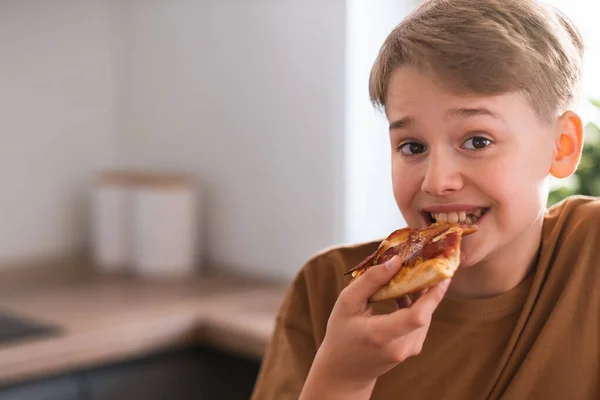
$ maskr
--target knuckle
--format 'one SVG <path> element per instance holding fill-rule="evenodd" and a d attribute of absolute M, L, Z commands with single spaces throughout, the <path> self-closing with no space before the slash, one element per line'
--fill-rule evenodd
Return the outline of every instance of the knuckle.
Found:
<path fill-rule="evenodd" d="M 394 361 L 400 363 L 405 361 L 409 358 L 420 354 L 423 348 L 423 342 L 418 342 L 411 346 L 404 346 L 396 349 L 394 356 Z"/>
<path fill-rule="evenodd" d="M 423 349 L 423 342 L 419 341 L 420 342 L 415 343 L 413 350 L 413 355 L 417 355 L 421 353 Z"/>
<path fill-rule="evenodd" d="M 424 327 L 425 326 L 429 324 L 431 318 L 428 314 L 423 311 L 419 310 L 419 312 L 413 314 L 411 321 L 412 325 L 418 328 Z"/>
<path fill-rule="evenodd" d="M 395 352 L 394 357 L 394 361 L 401 363 L 405 361 L 405 360 L 411 356 L 405 347 L 399 347 Z"/>
<path fill-rule="evenodd" d="M 344 308 L 348 307 L 351 302 L 353 294 L 353 287 L 352 289 L 350 285 L 341 290 L 341 291 L 338 296 L 336 302 L 336 306 L 339 307 Z"/>
<path fill-rule="evenodd" d="M 344 310 L 348 310 L 349 309 L 351 305 L 351 301 L 349 298 L 349 293 L 347 292 L 342 291 L 338 297 L 337 301 L 338 307 L 339 307 Z"/>
<path fill-rule="evenodd" d="M 369 337 L 370 342 L 372 346 L 378 349 L 382 349 L 387 346 L 388 342 L 388 340 L 380 333 L 376 332 L 372 332 Z"/>

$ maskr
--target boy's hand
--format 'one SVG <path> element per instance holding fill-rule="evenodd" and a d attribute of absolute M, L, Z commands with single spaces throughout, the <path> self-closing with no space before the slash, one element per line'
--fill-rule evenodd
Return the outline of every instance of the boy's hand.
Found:
<path fill-rule="evenodd" d="M 420 353 L 429 327 L 432 315 L 447 290 L 449 280 L 423 291 L 412 299 L 406 298 L 397 300 L 398 310 L 387 315 L 373 315 L 368 300 L 374 293 L 388 282 L 397 272 L 401 266 L 401 260 L 396 256 L 383 265 L 372 267 L 342 291 L 338 298 L 328 322 L 326 335 L 322 344 L 318 351 L 305 386 L 306 390 L 313 394 L 323 393 L 330 389 L 347 396 L 352 393 L 362 398 L 359 392 L 368 392 L 368 398 L 377 378 L 408 358 Z M 320 387 L 325 390 L 312 391 Z"/>

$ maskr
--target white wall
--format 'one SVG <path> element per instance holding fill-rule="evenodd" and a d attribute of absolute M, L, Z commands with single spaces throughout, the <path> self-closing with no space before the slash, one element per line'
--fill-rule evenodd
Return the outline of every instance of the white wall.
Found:
<path fill-rule="evenodd" d="M 576 110 L 580 113 L 584 122 L 592 121 L 596 122 L 600 116 L 595 108 L 587 101 L 591 98 L 600 99 L 600 68 L 600 24 L 598 24 L 598 17 L 600 14 L 600 4 L 583 0 L 544 0 L 548 3 L 556 7 L 568 16 L 577 27 L 583 37 L 585 49 L 583 65 L 582 83 L 580 101 Z"/>
<path fill-rule="evenodd" d="M 113 165 L 193 171 L 199 177 L 204 190 L 205 214 L 202 249 L 205 260 L 244 273 L 288 280 L 313 253 L 336 243 L 374 239 L 402 223 L 392 201 L 388 170 L 389 154 L 385 126 L 369 106 L 366 92 L 368 71 L 380 42 L 411 0 L 368 2 L 337 0 L 25 0 L 0 3 L 0 134 L 3 144 L 0 156 L 1 191 L 0 266 L 11 260 L 76 251 L 86 243 L 86 185 L 93 170 Z M 353 169 L 359 162 L 370 167 L 366 171 Z"/>
<path fill-rule="evenodd" d="M 83 184 L 89 173 L 97 167 L 109 164 L 117 156 L 113 125 L 114 89 L 112 44 L 114 9 L 110 1 L 54 0 L 2 1 L 0 5 L 0 144 L 0 265 L 7 265 L 12 261 L 74 251 L 82 245 L 85 226 L 83 191 Z"/>
<path fill-rule="evenodd" d="M 345 118 L 346 122 L 344 175 L 346 184 L 345 191 L 344 241 L 349 243 L 365 241 L 385 237 L 394 230 L 406 225 L 394 200 L 391 179 L 391 154 L 388 125 L 385 115 L 381 111 L 374 109 L 369 100 L 368 83 L 371 69 L 381 46 L 387 36 L 398 23 L 417 5 L 419 0 L 379 0 L 375 1 L 347 0 L 346 50 L 346 79 Z"/>
<path fill-rule="evenodd" d="M 246 273 L 278 279 L 289 279 L 314 252 L 343 240 L 343 214 L 344 54 L 345 0 L 260 0 L 253 1 L 131 0 L 125 3 L 121 20 L 122 36 L 117 52 L 123 68 L 119 70 L 121 130 L 128 160 L 135 167 L 182 169 L 197 173 L 205 189 L 206 208 L 205 255 L 209 261 Z"/>

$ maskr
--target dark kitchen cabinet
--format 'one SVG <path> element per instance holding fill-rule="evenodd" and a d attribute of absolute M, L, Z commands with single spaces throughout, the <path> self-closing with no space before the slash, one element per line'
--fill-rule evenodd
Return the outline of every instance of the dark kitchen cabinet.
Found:
<path fill-rule="evenodd" d="M 83 400 L 83 389 L 80 381 L 76 375 L 65 376 L 40 380 L 34 382 L 17 384 L 9 387 L 0 388 L 0 400 Z"/>
<path fill-rule="evenodd" d="M 0 388 L 0 400 L 169 400 L 173 399 L 182 400 L 188 399 L 201 400 L 217 399 L 222 400 L 246 400 L 250 397 L 259 368 L 259 361 L 247 359 L 209 348 L 189 348 L 180 350 L 167 352 L 133 360 L 81 371 L 76 371 L 69 375 L 59 378 L 48 379 Z"/>
<path fill-rule="evenodd" d="M 226 353 L 206 348 L 194 348 L 162 354 L 133 361 L 91 370 L 84 374 L 90 400 L 139 400 L 197 399 L 248 400 L 258 372 L 259 362 L 231 356 Z"/>

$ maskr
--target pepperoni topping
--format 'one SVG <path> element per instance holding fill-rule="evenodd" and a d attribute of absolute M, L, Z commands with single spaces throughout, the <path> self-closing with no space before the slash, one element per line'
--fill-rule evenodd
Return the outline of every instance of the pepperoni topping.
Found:
<path fill-rule="evenodd" d="M 406 241 L 388 249 L 378 258 L 377 263 L 379 264 L 384 263 L 392 258 L 397 255 L 403 260 L 407 260 L 411 258 L 416 254 L 420 252 L 421 248 L 422 247 L 417 244 Z"/>
<path fill-rule="evenodd" d="M 403 266 L 410 267 L 429 259 L 440 257 L 446 258 L 452 254 L 459 245 L 460 237 L 477 231 L 477 226 L 464 226 L 461 232 L 446 232 L 451 225 L 445 224 L 435 224 L 426 228 L 412 230 L 405 228 L 394 232 L 381 244 L 379 249 L 346 273 L 353 276 L 358 276 L 372 266 L 385 263 L 397 254 L 403 261 Z M 390 243 L 397 242 L 396 246 L 391 246 L 383 250 L 386 242 Z M 445 235 L 433 243 L 433 239 L 443 234 Z M 410 233 L 407 236 L 407 229 Z"/>
<path fill-rule="evenodd" d="M 439 257 L 447 257 L 451 255 L 454 251 L 458 245 L 459 239 L 459 234 L 456 232 L 451 232 L 439 240 L 435 242 L 429 242 L 423 249 L 423 259 L 426 260 Z"/>
<path fill-rule="evenodd" d="M 429 244 L 430 244 L 432 239 L 449 228 L 446 226 L 430 226 L 429 228 L 422 230 L 416 230 L 412 231 L 408 239 L 393 247 L 391 247 L 381 254 L 377 260 L 378 265 L 391 259 L 395 255 L 399 255 L 403 262 L 403 264 L 412 264 L 418 257 L 422 250 Z"/>

